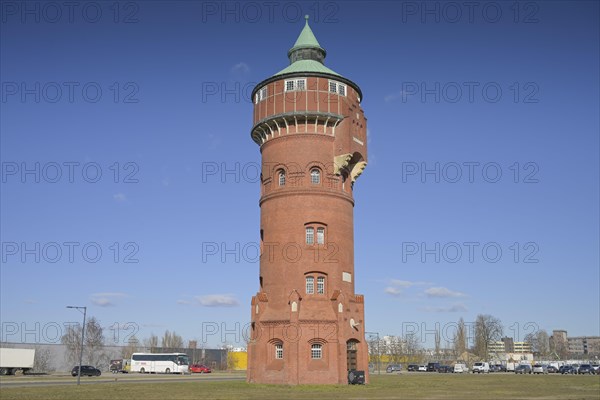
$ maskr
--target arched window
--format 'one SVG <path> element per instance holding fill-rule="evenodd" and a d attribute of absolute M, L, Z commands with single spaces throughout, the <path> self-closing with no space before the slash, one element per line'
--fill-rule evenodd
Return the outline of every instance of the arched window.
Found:
<path fill-rule="evenodd" d="M 284 186 L 286 182 L 286 178 L 285 171 L 281 170 L 279 172 L 279 186 Z"/>
<path fill-rule="evenodd" d="M 325 290 L 325 279 L 323 276 L 319 276 L 317 279 L 317 294 L 324 294 Z"/>
<path fill-rule="evenodd" d="M 275 346 L 275 358 L 278 359 L 283 359 L 283 344 L 281 343 L 276 343 Z"/>
<path fill-rule="evenodd" d="M 311 345 L 311 359 L 321 359 L 322 357 L 322 345 L 318 343 L 316 343 Z"/>
<path fill-rule="evenodd" d="M 314 228 L 310 227 L 307 227 L 306 230 L 306 244 L 310 245 L 314 244 Z"/>
<path fill-rule="evenodd" d="M 306 277 L 306 293 L 309 294 L 313 294 L 314 292 L 314 277 L 308 276 L 310 277 Z"/>
<path fill-rule="evenodd" d="M 314 184 L 320 184 L 320 170 L 316 168 L 315 168 L 311 170 L 311 183 Z"/>

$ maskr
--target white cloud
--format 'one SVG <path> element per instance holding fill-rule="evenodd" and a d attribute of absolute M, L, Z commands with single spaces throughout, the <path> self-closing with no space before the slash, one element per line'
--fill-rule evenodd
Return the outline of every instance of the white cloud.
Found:
<path fill-rule="evenodd" d="M 239 62 L 241 63 L 236 64 L 231 68 L 231 72 L 235 74 L 238 74 L 243 75 L 247 74 L 250 70 L 249 66 L 244 62 Z"/>
<path fill-rule="evenodd" d="M 400 288 L 394 287 L 386 287 L 384 290 L 384 292 L 393 296 L 399 296 L 402 294 L 402 290 Z"/>
<path fill-rule="evenodd" d="M 126 195 L 122 193 L 118 193 L 113 195 L 113 199 L 118 202 L 123 202 L 127 200 Z"/>
<path fill-rule="evenodd" d="M 457 303 L 447 307 L 424 307 L 423 306 L 422 311 L 429 312 L 467 312 L 468 310 L 466 306 L 462 303 Z"/>
<path fill-rule="evenodd" d="M 400 91 L 389 94 L 384 97 L 384 101 L 387 102 L 385 103 L 390 102 L 403 98 L 404 102 L 408 95 L 413 95 L 414 93 L 404 91 Z"/>
<path fill-rule="evenodd" d="M 125 293 L 117 292 L 104 292 L 102 293 L 95 293 L 91 295 L 90 299 L 92 303 L 100 307 L 111 307 L 116 305 L 115 301 L 120 298 L 127 296 Z"/>
<path fill-rule="evenodd" d="M 467 296 L 464 293 L 450 290 L 450 289 L 443 287 L 432 287 L 425 290 L 425 294 L 429 297 L 440 298 L 452 298 L 463 297 Z"/>
<path fill-rule="evenodd" d="M 210 307 L 234 307 L 239 305 L 238 301 L 233 295 L 229 294 L 211 294 L 213 295 L 196 296 L 196 299 L 201 306 Z"/>
<path fill-rule="evenodd" d="M 192 302 L 188 300 L 183 299 L 179 299 L 178 301 L 177 299 L 177 304 L 188 305 L 192 304 Z"/>
<path fill-rule="evenodd" d="M 428 282 L 418 281 L 413 282 L 404 280 L 392 279 L 390 283 L 395 286 L 407 288 L 414 286 L 420 286 L 429 285 L 432 284 Z"/>

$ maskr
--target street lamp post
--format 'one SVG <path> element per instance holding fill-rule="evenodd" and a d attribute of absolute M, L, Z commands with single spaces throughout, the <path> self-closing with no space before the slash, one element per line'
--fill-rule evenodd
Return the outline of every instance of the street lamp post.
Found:
<path fill-rule="evenodd" d="M 86 317 L 87 307 L 73 306 L 67 306 L 67 308 L 77 309 L 79 311 L 83 310 L 83 323 L 82 328 L 81 345 L 79 359 L 79 367 L 78 372 L 77 385 L 80 385 L 81 370 L 84 344 L 84 337 L 85 329 Z"/>
<path fill-rule="evenodd" d="M 365 334 L 376 335 L 377 339 L 377 366 L 378 374 L 379 376 L 381 372 L 380 369 L 380 344 L 379 333 L 377 332 L 364 332 L 367 333 Z"/>

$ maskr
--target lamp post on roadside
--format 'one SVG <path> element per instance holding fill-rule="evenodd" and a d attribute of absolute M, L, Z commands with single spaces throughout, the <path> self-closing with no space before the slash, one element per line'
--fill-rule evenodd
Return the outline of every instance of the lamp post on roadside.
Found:
<path fill-rule="evenodd" d="M 380 376 L 380 346 L 379 348 L 380 344 L 379 333 L 377 332 L 365 332 L 365 334 L 376 335 L 377 341 L 377 367 L 378 373 Z"/>
<path fill-rule="evenodd" d="M 82 309 L 83 311 L 83 321 L 82 330 L 81 345 L 79 359 L 79 367 L 78 372 L 77 385 L 80 385 L 81 370 L 83 353 L 84 341 L 85 326 L 87 307 L 75 306 L 67 306 L 66 308 L 76 309 L 81 312 Z"/>

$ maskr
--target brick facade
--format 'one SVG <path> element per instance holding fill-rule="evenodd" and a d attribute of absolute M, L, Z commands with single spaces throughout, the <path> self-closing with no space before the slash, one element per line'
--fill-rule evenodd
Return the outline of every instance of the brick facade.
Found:
<path fill-rule="evenodd" d="M 299 71 L 270 78 L 260 83 L 253 92 L 254 110 L 252 138 L 259 145 L 262 156 L 260 241 L 262 253 L 260 263 L 259 290 L 251 301 L 251 340 L 248 346 L 247 382 L 282 384 L 346 384 L 349 369 L 364 370 L 368 382 L 368 351 L 365 339 L 364 298 L 355 293 L 353 215 L 353 183 L 366 166 L 367 156 L 366 120 L 360 104 L 361 93 L 357 85 L 341 76 L 311 71 Z M 292 91 L 286 81 L 303 81 Z M 345 86 L 332 93 L 331 84 Z M 292 54 L 290 60 L 299 58 L 298 54 Z"/>

